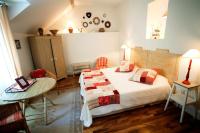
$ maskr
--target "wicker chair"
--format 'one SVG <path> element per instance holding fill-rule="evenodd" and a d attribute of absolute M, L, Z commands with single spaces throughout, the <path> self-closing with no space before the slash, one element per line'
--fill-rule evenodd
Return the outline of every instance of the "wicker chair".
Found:
<path fill-rule="evenodd" d="M 107 68 L 108 67 L 107 63 L 108 65 L 108 59 L 105 57 L 99 57 L 98 59 L 97 57 L 96 64 L 96 69 L 100 69 Z"/>
<path fill-rule="evenodd" d="M 19 105 L 19 103 L 12 103 L 10 104 L 0 105 L 0 121 L 4 120 L 10 116 L 11 116 L 16 113 L 20 113 L 20 116 L 23 116 L 18 120 L 13 120 L 15 121 L 9 122 L 6 124 L 0 125 L 0 133 L 15 133 L 21 130 L 25 130 L 26 133 L 30 133 L 30 131 L 27 125 L 26 120 L 22 113 L 21 109 Z M 14 118 L 16 119 L 16 117 L 12 117 Z"/>

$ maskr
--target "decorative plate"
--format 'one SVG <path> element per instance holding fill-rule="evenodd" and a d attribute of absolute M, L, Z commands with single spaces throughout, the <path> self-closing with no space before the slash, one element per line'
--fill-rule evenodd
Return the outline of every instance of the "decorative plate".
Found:
<path fill-rule="evenodd" d="M 100 20 L 99 17 L 95 17 L 93 18 L 93 22 L 95 25 L 99 25 L 100 24 Z"/>
<path fill-rule="evenodd" d="M 85 29 L 86 28 L 88 27 L 88 23 L 87 22 L 83 22 L 82 25 Z"/>
<path fill-rule="evenodd" d="M 91 18 L 92 14 L 91 12 L 86 12 L 86 16 L 89 18 Z"/>
<path fill-rule="evenodd" d="M 106 21 L 105 23 L 105 27 L 108 28 L 112 27 L 111 26 L 111 22 L 110 21 Z"/>

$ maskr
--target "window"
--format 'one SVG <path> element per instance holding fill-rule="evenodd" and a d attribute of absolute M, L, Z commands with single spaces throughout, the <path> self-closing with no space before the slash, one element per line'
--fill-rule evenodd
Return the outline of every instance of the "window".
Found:
<path fill-rule="evenodd" d="M 15 68 L 19 68 L 21 67 L 16 67 L 16 64 L 19 64 L 18 58 L 17 56 L 15 47 L 14 42 L 9 25 L 7 16 L 6 11 L 6 7 L 4 6 L 0 6 L 0 92 L 6 88 L 10 85 L 15 82 L 14 80 L 17 76 L 17 69 Z"/>

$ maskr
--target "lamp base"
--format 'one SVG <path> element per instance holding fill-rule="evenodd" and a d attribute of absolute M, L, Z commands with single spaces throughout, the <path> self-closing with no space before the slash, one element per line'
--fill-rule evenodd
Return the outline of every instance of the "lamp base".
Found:
<path fill-rule="evenodd" d="M 192 84 L 189 82 L 191 81 L 185 80 L 181 82 L 184 84 L 188 85 Z"/>

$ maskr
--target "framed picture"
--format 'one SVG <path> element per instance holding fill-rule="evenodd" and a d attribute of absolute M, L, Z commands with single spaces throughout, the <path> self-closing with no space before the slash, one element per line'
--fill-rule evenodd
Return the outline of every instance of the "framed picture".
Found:
<path fill-rule="evenodd" d="M 20 40 L 15 40 L 16 49 L 21 49 Z"/>
<path fill-rule="evenodd" d="M 30 85 L 27 80 L 26 80 L 24 76 L 22 76 L 20 77 L 15 79 L 16 81 L 22 89 L 23 89 L 29 86 Z"/>

